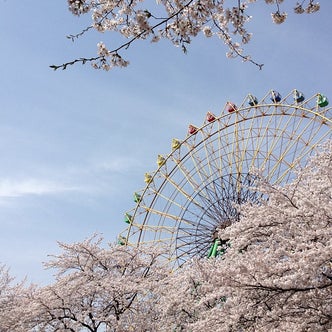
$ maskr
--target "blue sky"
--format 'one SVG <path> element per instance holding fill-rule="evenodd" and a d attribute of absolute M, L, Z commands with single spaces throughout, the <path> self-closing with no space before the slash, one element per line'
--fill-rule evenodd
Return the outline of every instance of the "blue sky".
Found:
<path fill-rule="evenodd" d="M 257 61 L 265 64 L 262 72 L 251 64 L 225 58 L 225 46 L 216 39 L 199 38 L 193 41 L 186 56 L 167 41 L 156 44 L 140 41 L 128 50 L 129 68 L 105 72 L 93 70 L 89 65 L 79 65 L 54 72 L 47 66 L 60 63 L 82 56 L 94 56 L 97 42 L 109 43 L 112 36 L 91 34 L 73 43 L 65 38 L 66 34 L 76 33 L 85 27 L 85 20 L 73 16 L 67 11 L 67 1 L 48 1 L 34 0 L 16 1 L 2 0 L 0 4 L 0 75 L 1 79 L 0 100 L 0 226 L 0 261 L 11 267 L 11 273 L 21 279 L 27 275 L 30 282 L 47 283 L 51 274 L 44 271 L 41 262 L 47 260 L 47 255 L 58 252 L 57 241 L 70 242 L 83 240 L 95 232 L 102 233 L 107 241 L 114 241 L 117 235 L 124 227 L 123 214 L 134 206 L 132 199 L 133 192 L 144 187 L 144 172 L 156 169 L 156 154 L 169 152 L 171 139 L 185 137 L 188 123 L 201 125 L 207 110 L 219 114 L 227 99 L 238 103 L 250 92 L 260 97 L 272 88 L 284 95 L 296 87 L 309 97 L 317 92 L 325 93 L 332 102 L 331 21 L 332 2 L 322 1 L 321 11 L 317 14 L 296 16 L 291 12 L 285 24 L 279 26 L 272 24 L 270 14 L 272 7 L 257 4 L 252 12 L 253 19 L 247 28 L 255 34 L 246 51 Z"/>

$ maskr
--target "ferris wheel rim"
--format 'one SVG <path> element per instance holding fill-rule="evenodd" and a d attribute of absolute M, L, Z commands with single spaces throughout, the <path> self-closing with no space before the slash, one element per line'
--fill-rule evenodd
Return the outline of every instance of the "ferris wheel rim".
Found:
<path fill-rule="evenodd" d="M 236 117 L 236 121 L 230 122 L 225 128 L 235 126 L 241 122 L 245 122 L 249 119 L 278 116 L 300 117 L 302 118 L 308 116 L 317 117 L 323 125 L 327 125 L 328 127 L 332 127 L 332 120 L 325 115 L 331 110 L 331 107 L 327 108 L 319 108 L 317 104 L 313 107 L 309 108 L 305 106 L 320 94 L 316 94 L 300 103 L 286 103 L 288 97 L 298 90 L 294 90 L 279 102 L 275 102 L 263 103 L 272 90 L 269 91 L 260 102 L 253 106 L 244 105 L 245 102 L 251 94 L 248 94 L 242 103 L 233 114 L 227 114 L 225 111 L 226 104 L 223 110 L 219 116 L 216 116 L 212 123 L 205 120 L 202 126 L 196 128 L 196 132 L 187 135 L 183 141 L 180 141 L 180 146 L 176 149 L 172 149 L 172 151 L 164 157 L 164 163 L 158 166 L 156 170 L 152 174 L 150 181 L 141 192 L 140 197 L 141 197 L 132 211 L 134 220 L 138 213 L 145 196 L 154 184 L 154 181 L 162 170 L 172 158 L 175 153 L 183 146 L 189 146 L 187 154 L 180 159 L 181 161 L 191 153 L 190 146 L 194 149 L 201 145 L 206 139 L 201 138 L 197 144 L 193 144 L 190 140 L 196 142 L 195 138 L 198 133 L 202 132 L 212 126 L 215 122 L 225 118 Z M 265 108 L 269 110 L 272 108 L 281 110 L 279 113 L 262 113 L 259 115 L 255 114 L 250 118 L 243 117 L 239 119 L 240 116 L 251 110 Z M 129 238 L 132 227 L 137 226 L 135 222 L 131 222 L 126 230 L 126 244 L 130 244 Z M 214 132 L 209 134 L 209 136 L 217 135 L 223 129 L 216 128 Z M 161 189 L 168 180 L 165 176 L 159 186 Z M 155 196 L 152 199 L 150 206 L 153 206 L 154 202 L 159 197 Z M 171 176 L 172 172 L 176 172 L 176 166 L 170 170 L 169 176 Z M 141 233 L 136 244 L 136 245 L 140 245 L 141 237 Z M 294 112 L 291 114 L 284 111 L 290 109 Z"/>

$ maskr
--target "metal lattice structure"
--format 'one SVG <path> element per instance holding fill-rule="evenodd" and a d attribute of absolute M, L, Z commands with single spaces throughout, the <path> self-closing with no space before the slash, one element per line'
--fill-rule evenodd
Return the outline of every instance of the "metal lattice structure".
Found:
<path fill-rule="evenodd" d="M 165 258 L 173 269 L 195 256 L 207 256 L 215 237 L 216 230 L 239 220 L 239 214 L 234 205 L 246 202 L 258 202 L 260 194 L 252 191 L 250 187 L 254 179 L 252 173 L 253 169 L 260 169 L 264 177 L 273 184 L 283 184 L 289 182 L 294 175 L 292 171 L 295 167 L 304 165 L 309 156 L 313 154 L 323 142 L 332 137 L 332 109 L 323 95 L 317 94 L 306 100 L 301 92 L 294 90 L 283 98 L 275 91 L 271 90 L 260 100 L 249 94 L 238 106 L 228 101 L 219 116 L 208 112 L 202 126 L 198 127 L 189 124 L 188 133 L 184 140 L 173 139 L 171 152 L 167 155 L 159 155 L 157 161 L 157 169 L 153 172 L 145 174 L 146 187 L 133 195 L 137 206 L 125 214 L 125 220 L 128 224 L 127 228 L 119 237 L 121 244 L 135 246 L 156 243 L 166 248 L 167 253 Z"/>

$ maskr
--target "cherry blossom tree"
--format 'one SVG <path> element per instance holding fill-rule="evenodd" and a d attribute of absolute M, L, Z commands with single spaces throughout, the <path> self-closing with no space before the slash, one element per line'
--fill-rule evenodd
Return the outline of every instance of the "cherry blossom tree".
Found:
<path fill-rule="evenodd" d="M 109 48 L 104 42 L 99 42 L 97 46 L 98 50 L 97 56 L 88 58 L 84 57 L 67 62 L 61 65 L 55 65 L 49 66 L 55 70 L 60 68 L 65 69 L 69 66 L 79 62 L 84 64 L 90 62 L 94 68 L 108 70 L 114 67 L 125 67 L 130 63 L 121 54 L 137 40 L 149 40 L 154 43 L 167 38 L 173 45 L 179 46 L 185 53 L 190 42 L 201 33 L 206 37 L 215 37 L 219 39 L 226 45 L 228 58 L 239 57 L 256 65 L 261 69 L 263 65 L 256 62 L 248 55 L 244 54 L 243 48 L 250 40 L 252 35 L 247 29 L 247 24 L 251 19 L 249 8 L 256 0 L 239 1 L 215 0 L 159 0 L 155 3 L 141 0 L 68 0 L 69 9 L 73 15 L 78 16 L 85 14 L 92 14 L 92 23 L 78 34 L 67 36 L 73 41 L 77 38 L 82 36 L 90 30 L 94 30 L 101 33 L 110 32 L 115 32 L 120 38 L 118 46 Z M 287 14 L 282 8 L 283 0 L 265 0 L 265 3 L 275 6 L 271 15 L 274 23 L 281 24 L 286 20 Z M 312 0 L 303 0 L 294 4 L 294 12 L 298 14 L 317 12 L 320 8 L 319 3 Z"/>
<path fill-rule="evenodd" d="M 0 268 L 0 332 L 6 332 L 10 331 L 21 332 L 27 332 L 27 326 L 25 323 L 25 308 L 29 305 L 31 297 L 34 292 L 36 288 L 33 284 L 27 287 L 25 285 L 25 281 L 16 282 L 14 277 L 11 276 L 7 267 L 3 265 Z"/>
<path fill-rule="evenodd" d="M 164 292 L 160 305 L 163 317 L 159 331 L 200 331 L 204 330 L 233 331 L 327 331 L 332 329 L 332 143 L 325 146 L 324 151 L 311 161 L 309 165 L 299 172 L 295 181 L 284 188 L 272 185 L 262 180 L 254 190 L 260 190 L 270 198 L 255 206 L 248 205 L 241 207 L 241 220 L 220 231 L 219 235 L 221 239 L 229 239 L 225 253 L 214 259 L 195 260 L 179 271 L 168 282 L 173 285 L 174 292 Z"/>
<path fill-rule="evenodd" d="M 54 257 L 45 266 L 56 269 L 56 283 L 38 289 L 28 309 L 30 315 L 25 324 L 33 331 L 89 331 L 93 332 L 102 331 L 153 331 L 157 315 L 155 310 L 158 294 L 153 292 L 154 288 L 167 276 L 166 270 L 157 263 L 158 251 L 142 250 L 115 245 L 103 248 L 101 244 L 102 239 L 95 236 L 85 241 L 71 244 L 59 243 L 63 253 Z"/>
<path fill-rule="evenodd" d="M 162 253 L 155 248 L 131 248 L 113 244 L 102 246 L 102 238 L 94 236 L 82 242 L 70 244 L 59 243 L 63 253 L 52 257 L 45 267 L 56 269 L 55 283 L 42 287 L 26 286 L 22 283 L 15 283 L 5 267 L 0 268 L 0 331 L 26 332 L 85 331 L 97 332 L 144 331 L 242 331 L 327 331 L 332 328 L 332 143 L 328 142 L 314 159 L 303 169 L 298 171 L 296 179 L 291 183 L 283 187 L 272 185 L 257 176 L 257 182 L 251 190 L 262 192 L 267 199 L 262 199 L 259 204 L 247 204 L 237 207 L 240 211 L 240 220 L 220 229 L 218 236 L 222 245 L 216 258 L 197 258 L 170 274 L 159 258 Z"/>

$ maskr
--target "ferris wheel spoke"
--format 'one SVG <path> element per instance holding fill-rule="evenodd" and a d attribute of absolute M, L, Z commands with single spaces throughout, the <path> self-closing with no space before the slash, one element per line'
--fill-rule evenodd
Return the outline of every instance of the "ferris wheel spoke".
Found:
<path fill-rule="evenodd" d="M 201 240 L 204 245 L 207 241 L 209 243 L 211 242 L 212 244 L 212 236 L 204 236 L 204 234 L 190 233 L 188 231 L 188 235 L 187 233 L 186 236 L 179 234 L 177 235 L 176 242 L 176 246 L 177 250 L 182 250 L 180 249 L 186 246 L 195 244 L 197 246 Z M 212 231 L 210 228 L 209 233 Z"/>
<path fill-rule="evenodd" d="M 167 180 L 167 185 L 171 187 L 174 191 L 177 194 L 181 194 L 186 200 L 191 199 L 192 194 L 192 190 L 191 192 L 188 192 L 184 187 L 184 186 L 189 184 L 191 188 L 192 188 L 189 182 L 190 181 L 186 181 L 187 179 L 186 177 L 184 182 L 183 179 L 180 184 L 176 183 L 174 179 L 172 177 L 168 177 Z M 156 195 L 159 195 L 159 193 L 157 190 Z M 168 200 L 165 195 L 164 197 L 167 201 Z"/>
<path fill-rule="evenodd" d="M 198 239 L 193 242 L 193 240 L 188 239 L 188 242 L 183 242 L 182 245 L 177 247 L 176 252 L 176 256 L 179 257 L 185 258 L 187 256 L 194 258 L 192 257 L 207 257 L 207 254 L 210 248 L 212 243 L 210 238 L 201 238 L 203 239 Z"/>
<path fill-rule="evenodd" d="M 245 129 L 247 128 L 242 128 L 242 140 L 238 143 L 241 143 L 240 150 L 240 155 L 241 165 L 239 169 L 239 173 L 248 173 L 250 170 L 250 159 L 248 154 L 250 154 L 249 151 L 251 147 L 250 142 L 250 133 L 252 129 L 251 125 L 252 126 L 253 124 L 251 122 L 249 130 Z"/>
<path fill-rule="evenodd" d="M 197 256 L 197 248 L 196 246 L 192 246 L 184 245 L 183 247 L 179 248 L 177 248 L 177 256 L 178 258 L 186 260 L 186 257 L 188 260 L 188 256 L 190 258 Z"/>
<path fill-rule="evenodd" d="M 206 216 L 206 218 L 202 219 L 201 216 L 196 216 L 201 219 L 193 219 L 195 217 L 195 213 L 191 212 L 193 211 L 188 211 L 183 219 L 181 219 L 181 226 L 179 226 L 179 230 L 186 230 L 188 231 L 194 228 L 190 228 L 190 226 L 197 227 L 199 226 L 200 227 L 204 230 L 209 229 L 214 226 L 213 219 L 209 218 L 210 219 L 205 219 L 210 216 Z"/>
<path fill-rule="evenodd" d="M 185 261 L 189 259 L 191 259 L 198 256 L 198 257 L 202 257 L 207 256 L 207 253 L 209 249 L 209 246 L 205 246 L 207 245 L 205 243 L 204 245 L 192 247 L 188 246 L 184 246 L 183 248 L 177 250 L 177 257 L 184 260 Z"/>
<path fill-rule="evenodd" d="M 273 125 L 269 120 L 269 124 L 264 131 L 264 135 L 262 135 L 259 146 L 255 153 L 255 158 L 253 160 L 259 159 L 259 155 L 262 155 L 264 157 L 258 163 L 261 168 L 266 168 L 270 170 L 270 164 L 282 158 L 273 158 L 274 153 L 279 149 L 281 154 L 281 152 L 287 145 L 283 143 L 287 136 L 286 129 L 283 127 L 288 125 L 288 120 L 282 127 L 282 123 L 279 121 Z M 269 171 L 269 179 L 278 178 L 278 175 L 276 174 L 277 168 L 272 171 L 274 172 Z M 272 135 L 271 130 L 275 132 Z"/>
<path fill-rule="evenodd" d="M 255 127 L 251 127 L 252 134 L 250 135 L 252 148 L 254 146 L 254 150 L 251 161 L 250 168 L 251 169 L 255 167 L 259 168 L 261 166 L 260 162 L 257 166 L 257 160 L 260 153 L 263 148 L 263 146 L 266 146 L 266 139 L 269 128 L 271 125 L 272 121 L 272 117 L 268 117 L 268 122 L 264 121 L 265 118 L 261 117 L 259 117 L 259 122 L 255 124 Z M 263 113 L 264 115 L 264 110 Z"/>
<path fill-rule="evenodd" d="M 186 169 L 185 163 L 179 162 L 176 169 L 180 171 L 184 178 L 191 187 L 193 190 L 197 190 L 199 187 L 199 183 L 193 176 L 187 168 Z"/>
<path fill-rule="evenodd" d="M 214 146 L 208 135 L 204 135 L 204 131 L 202 129 L 202 135 L 205 136 L 203 140 L 202 141 L 203 146 L 202 147 L 203 153 L 202 151 L 203 156 L 203 160 L 205 160 L 205 163 L 204 168 L 206 168 L 207 178 L 207 179 L 212 176 L 211 175 L 215 173 L 216 170 L 219 171 L 219 169 L 214 167 L 214 159 L 215 161 L 214 154 L 215 156 Z"/>
<path fill-rule="evenodd" d="M 279 159 L 271 169 L 272 176 L 280 167 L 282 162 L 287 163 L 288 168 L 287 172 L 295 167 L 297 163 L 296 157 L 299 153 L 299 149 L 307 149 L 308 144 L 312 140 L 319 130 L 313 131 L 311 130 L 313 129 L 311 125 L 314 120 L 312 119 L 300 130 L 300 125 L 302 121 L 299 121 L 296 130 L 300 132 L 297 137 L 292 136 L 288 143 L 286 148 L 283 150 Z M 306 131 L 311 131 L 311 134 Z M 308 137 L 309 133 L 311 135 Z M 299 146 L 302 145 L 302 148 Z M 284 178 L 284 173 L 283 176 Z"/>
<path fill-rule="evenodd" d="M 209 178 L 209 174 L 202 160 L 202 147 L 200 146 L 196 149 L 190 150 L 189 152 L 190 160 L 193 166 L 194 170 L 195 170 L 193 174 L 195 174 L 198 178 L 201 183 L 202 183 L 206 182 Z"/>
<path fill-rule="evenodd" d="M 143 202 L 139 207 L 145 212 L 147 211 L 154 206 L 154 201 L 155 203 L 157 197 L 159 201 L 161 201 L 165 203 L 163 204 L 171 205 L 175 208 L 180 209 L 182 209 L 183 205 L 179 202 L 179 198 L 177 196 L 178 194 L 183 195 L 183 193 L 182 192 L 178 190 L 178 186 L 174 186 L 172 194 L 170 191 L 167 197 L 164 193 L 163 195 L 162 187 L 158 190 L 152 190 L 146 194 L 152 198 L 152 199 L 147 202 Z M 184 196 L 187 200 L 187 196 L 184 195 Z M 169 183 L 171 182 L 166 182 Z"/>
<path fill-rule="evenodd" d="M 290 143 L 290 138 L 288 138 L 283 128 L 278 134 L 278 137 L 275 138 L 272 144 L 269 145 L 268 140 L 269 142 L 269 137 L 267 137 L 267 150 L 264 156 L 264 160 L 261 164 L 261 167 L 268 169 L 268 179 L 274 182 L 278 181 L 279 177 L 280 169 L 283 164 L 287 164 L 287 166 L 290 166 L 292 161 L 284 157 L 287 155 L 287 151 L 291 148 L 292 143 Z M 285 141 L 287 137 L 287 143 L 287 145 Z M 277 155 L 274 153 L 277 152 Z"/>
<path fill-rule="evenodd" d="M 241 118 L 242 118 L 240 112 L 236 112 L 235 117 L 234 135 L 233 146 L 234 155 L 235 167 L 235 172 L 238 176 L 239 175 L 243 172 L 243 168 L 244 154 L 243 155 L 244 148 L 243 144 L 244 140 L 244 133 L 242 127 L 244 123 Z"/>
<path fill-rule="evenodd" d="M 140 228 L 145 230 L 152 231 L 158 231 L 163 230 L 161 231 L 169 233 L 173 234 L 176 229 L 176 225 L 172 226 L 162 225 L 146 225 L 148 224 L 141 226 Z"/>
<path fill-rule="evenodd" d="M 212 176 L 216 177 L 217 176 L 222 176 L 223 169 L 221 166 L 221 160 L 219 160 L 217 150 L 218 152 L 218 147 L 216 147 L 216 143 L 214 138 L 213 140 L 213 136 L 208 136 L 204 141 L 204 149 L 206 162 L 208 169 L 209 178 Z"/>
<path fill-rule="evenodd" d="M 166 245 L 173 239 L 171 238 L 167 238 L 167 237 L 162 239 L 154 238 L 153 238 L 145 240 L 140 239 L 140 243 L 146 245 L 154 245 L 156 244 L 161 245 L 165 244 Z"/>
<path fill-rule="evenodd" d="M 315 150 L 316 147 L 317 149 L 319 145 L 323 142 L 325 138 L 327 139 L 329 135 L 327 134 L 329 133 L 324 133 L 326 134 L 321 135 L 319 140 L 308 142 L 302 145 L 301 149 L 298 149 L 296 154 L 294 157 L 294 163 L 289 167 L 293 168 L 300 163 L 300 161 L 311 155 L 311 152 Z M 285 178 L 285 176 L 289 174 L 289 169 L 286 169 L 282 175 L 280 177 L 281 179 Z"/>

